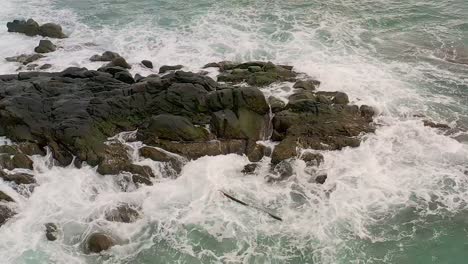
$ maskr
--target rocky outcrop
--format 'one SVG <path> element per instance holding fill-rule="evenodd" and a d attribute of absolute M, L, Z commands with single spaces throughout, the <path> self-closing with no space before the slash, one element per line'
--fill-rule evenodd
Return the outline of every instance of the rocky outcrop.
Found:
<path fill-rule="evenodd" d="M 63 33 L 61 26 L 53 23 L 47 23 L 40 26 L 37 22 L 32 19 L 28 19 L 27 21 L 23 20 L 16 20 L 7 23 L 8 32 L 13 32 L 26 34 L 28 36 L 35 36 L 39 35 L 44 37 L 57 38 L 64 38 L 68 37 Z"/>
<path fill-rule="evenodd" d="M 132 164 L 124 145 L 117 142 L 105 143 L 108 138 L 120 132 L 138 129 L 137 138 L 149 146 L 139 151 L 141 155 L 167 164 L 178 173 L 181 167 L 181 161 L 152 147 L 157 147 L 192 160 L 207 155 L 220 155 L 234 153 L 247 156 L 253 163 L 270 154 L 268 148 L 254 143 L 272 134 L 272 140 L 279 142 L 272 155 L 272 162 L 276 164 L 300 154 L 300 148 L 312 148 L 320 150 L 330 150 L 359 145 L 359 134 L 373 131 L 371 124 L 373 112 L 370 107 L 359 107 L 350 105 L 346 94 L 338 92 L 315 92 L 310 85 L 318 86 L 316 81 L 303 81 L 296 93 L 291 96 L 286 106 L 273 99 L 267 100 L 258 87 L 274 82 L 285 81 L 295 82 L 297 74 L 291 67 L 265 62 L 234 63 L 224 62 L 209 65 L 220 68 L 225 84 L 221 85 L 206 75 L 181 71 L 169 72 L 163 76 L 153 75 L 138 78 L 136 84 L 124 66 L 118 54 L 107 52 L 94 60 L 112 60 L 109 64 L 96 71 L 83 68 L 70 68 L 56 73 L 23 72 L 16 75 L 0 76 L 0 136 L 6 136 L 19 144 L 31 144 L 40 150 L 47 146 L 60 165 L 69 165 L 75 155 L 77 164 L 83 161 L 98 168 L 100 174 L 117 174 L 121 172 L 131 172 L 134 183 L 151 185 L 153 176 L 150 168 Z M 0 154 L 6 167 L 16 158 L 15 167 L 33 168 L 24 154 L 12 151 L 12 154 Z M 276 114 L 271 125 L 270 108 Z M 244 81 L 252 86 L 234 86 Z"/>
<path fill-rule="evenodd" d="M 95 253 L 99 253 L 103 251 L 105 251 L 109 249 L 116 244 L 115 240 L 111 237 L 108 235 L 104 233 L 92 233 L 88 238 L 86 242 L 86 245 L 89 252 Z"/>
<path fill-rule="evenodd" d="M 109 221 L 119 222 L 126 223 L 131 223 L 137 220 L 140 216 L 139 212 L 133 207 L 127 204 L 121 204 L 107 211 L 105 215 L 105 219 Z"/>

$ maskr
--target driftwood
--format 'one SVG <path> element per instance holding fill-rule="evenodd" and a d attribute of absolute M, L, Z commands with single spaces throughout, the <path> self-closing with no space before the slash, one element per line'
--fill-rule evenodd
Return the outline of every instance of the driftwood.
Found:
<path fill-rule="evenodd" d="M 267 214 L 271 217 L 279 221 L 284 221 L 280 217 L 273 214 L 269 212 L 265 209 L 252 205 L 247 204 L 247 203 L 240 200 L 230 195 L 225 192 L 220 190 L 220 191 L 223 195 L 231 200 L 236 202 L 242 205 L 256 209 Z"/>

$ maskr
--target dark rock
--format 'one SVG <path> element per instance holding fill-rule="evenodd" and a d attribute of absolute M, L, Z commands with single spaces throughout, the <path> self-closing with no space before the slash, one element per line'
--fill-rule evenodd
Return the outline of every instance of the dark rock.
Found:
<path fill-rule="evenodd" d="M 8 32 L 13 32 L 26 34 L 28 36 L 35 36 L 40 34 L 40 27 L 38 23 L 32 19 L 28 19 L 27 21 L 23 20 L 16 20 L 7 23 Z"/>
<path fill-rule="evenodd" d="M 20 152 L 30 156 L 35 155 L 39 155 L 43 156 L 46 154 L 44 150 L 40 148 L 37 144 L 30 142 L 21 142 L 16 145 L 16 147 Z"/>
<path fill-rule="evenodd" d="M 145 80 L 145 77 L 139 74 L 135 74 L 134 78 L 135 82 L 139 82 L 143 80 L 144 78 Z"/>
<path fill-rule="evenodd" d="M 163 151 L 153 147 L 145 147 L 147 146 L 140 148 L 139 152 L 142 157 L 148 158 L 155 161 L 162 162 L 166 162 L 170 164 L 172 169 L 177 173 L 177 174 L 181 172 L 183 166 L 183 162 L 179 159 L 173 155 L 171 155 Z"/>
<path fill-rule="evenodd" d="M 290 160 L 284 160 L 278 163 L 279 164 L 274 165 L 273 170 L 274 176 L 271 176 L 267 177 L 267 181 L 270 182 L 280 181 L 285 180 L 289 178 L 293 175 L 294 175 L 294 170 L 293 168 Z"/>
<path fill-rule="evenodd" d="M 14 146 L 10 145 L 0 145 L 0 153 L 6 153 L 4 154 L 14 155 L 18 153 L 18 151 Z"/>
<path fill-rule="evenodd" d="M 272 112 L 275 113 L 279 112 L 285 109 L 286 105 L 283 101 L 273 96 L 270 96 L 268 99 L 270 106 Z"/>
<path fill-rule="evenodd" d="M 254 143 L 255 144 L 250 144 L 247 149 L 246 152 L 248 158 L 250 162 L 258 162 L 264 157 L 266 148 L 265 146 L 260 144 Z"/>
<path fill-rule="evenodd" d="M 5 58 L 6 61 L 11 62 L 18 62 L 24 64 L 22 65 L 26 65 L 30 63 L 40 59 L 44 57 L 43 55 L 39 54 L 32 54 L 26 55 L 28 54 L 22 54 L 22 55 L 11 57 L 9 57 Z"/>
<path fill-rule="evenodd" d="M 294 84 L 293 88 L 300 88 L 305 90 L 309 90 L 312 91 L 319 87 L 320 83 L 320 81 L 314 80 L 299 80 Z"/>
<path fill-rule="evenodd" d="M 14 155 L 12 159 L 11 160 L 13 169 L 14 168 L 21 168 L 33 170 L 33 162 L 27 155 L 20 153 L 15 155 Z"/>
<path fill-rule="evenodd" d="M 284 160 L 294 157 L 298 154 L 296 149 L 297 147 L 297 143 L 295 139 L 293 138 L 288 138 L 284 140 L 279 143 L 281 144 L 276 145 L 273 151 L 271 163 L 273 164 L 277 164 Z"/>
<path fill-rule="evenodd" d="M 315 182 L 319 184 L 324 184 L 327 178 L 327 175 L 325 174 L 321 174 L 323 175 L 319 175 L 315 178 Z"/>
<path fill-rule="evenodd" d="M 44 37 L 57 38 L 66 38 L 67 36 L 63 33 L 62 28 L 61 26 L 53 23 L 46 23 L 39 27 L 40 33 L 40 35 Z"/>
<path fill-rule="evenodd" d="M 152 186 L 153 184 L 150 178 L 148 177 L 137 174 L 133 174 L 135 175 L 132 175 L 132 181 L 137 185 L 145 185 Z"/>
<path fill-rule="evenodd" d="M 169 71 L 173 71 L 182 69 L 183 67 L 183 65 L 172 65 L 174 66 L 168 65 L 165 65 L 161 66 L 159 70 L 159 74 L 161 74 L 165 73 Z"/>
<path fill-rule="evenodd" d="M 1 177 L 4 181 L 13 182 L 19 185 L 22 184 L 32 184 L 36 183 L 36 180 L 35 180 L 33 175 L 28 174 L 24 173 L 13 173 L 9 174 L 5 173 L 0 170 L 0 179 Z"/>
<path fill-rule="evenodd" d="M 93 55 L 90 59 L 90 61 L 107 61 L 109 62 L 117 58 L 122 57 L 117 53 L 109 51 L 105 51 L 102 55 Z"/>
<path fill-rule="evenodd" d="M 151 140 L 164 139 L 178 141 L 205 141 L 209 139 L 209 134 L 207 130 L 203 128 L 194 126 L 189 119 L 181 116 L 172 115 L 168 114 L 163 114 L 152 117 L 149 123 L 148 127 L 142 130 L 143 137 L 147 140 Z"/>
<path fill-rule="evenodd" d="M 301 154 L 299 158 L 307 163 L 307 165 L 312 166 L 310 165 L 316 166 L 320 165 L 323 161 L 324 159 L 323 155 L 322 155 L 318 153 L 306 152 L 302 154 Z"/>
<path fill-rule="evenodd" d="M 242 171 L 240 171 L 244 174 L 254 174 L 257 168 L 259 167 L 258 164 L 254 163 L 250 163 L 250 164 L 245 165 Z"/>
<path fill-rule="evenodd" d="M 148 166 L 144 166 L 133 164 L 128 164 L 123 170 L 131 173 L 134 175 L 138 175 L 142 176 L 146 178 L 154 178 L 155 176 L 153 173 L 152 169 Z"/>
<path fill-rule="evenodd" d="M 135 81 L 130 73 L 126 71 L 120 71 L 122 72 L 117 72 L 114 76 L 114 78 L 118 80 L 126 83 L 131 84 L 135 83 Z"/>
<path fill-rule="evenodd" d="M 342 92 L 336 92 L 335 97 L 334 95 L 333 102 L 336 104 L 340 104 L 345 105 L 349 103 L 348 95 Z"/>
<path fill-rule="evenodd" d="M 371 107 L 367 105 L 361 105 L 361 107 L 359 109 L 360 112 L 362 117 L 372 120 L 372 118 L 375 114 L 375 110 Z"/>
<path fill-rule="evenodd" d="M 56 224 L 52 223 L 46 223 L 45 226 L 46 230 L 45 233 L 47 240 L 52 241 L 53 241 L 57 240 L 58 236 L 58 228 Z"/>
<path fill-rule="evenodd" d="M 14 201 L 10 196 L 6 194 L 2 191 L 0 191 L 0 202 L 3 201 L 10 202 L 14 202 Z"/>
<path fill-rule="evenodd" d="M 103 251 L 105 251 L 109 249 L 116 244 L 113 238 L 106 234 L 102 233 L 93 233 L 88 237 L 87 242 L 87 248 L 90 252 L 95 253 L 99 253 Z"/>
<path fill-rule="evenodd" d="M 153 63 L 151 61 L 147 60 L 144 60 L 140 63 L 142 63 L 142 66 L 143 64 L 146 68 L 153 69 Z"/>
<path fill-rule="evenodd" d="M 121 67 L 127 69 L 131 69 L 131 67 L 123 57 L 116 57 L 118 58 L 114 58 L 110 63 L 105 66 L 107 67 Z"/>
<path fill-rule="evenodd" d="M 1 226 L 10 218 L 15 215 L 15 212 L 10 209 L 7 205 L 0 204 L 0 226 Z"/>
<path fill-rule="evenodd" d="M 431 121 L 427 120 L 423 120 L 423 122 L 424 126 L 440 129 L 451 129 L 449 128 L 451 127 L 446 124 L 439 123 L 435 123 Z"/>
<path fill-rule="evenodd" d="M 131 206 L 127 204 L 121 204 L 114 208 L 113 208 L 105 213 L 105 219 L 109 221 L 119 222 L 126 223 L 131 223 L 136 221 L 140 216 L 139 212 L 134 208 Z"/>
<path fill-rule="evenodd" d="M 39 44 L 35 49 L 34 51 L 38 53 L 47 53 L 52 52 L 56 50 L 56 46 L 49 40 L 40 40 Z"/>
<path fill-rule="evenodd" d="M 97 172 L 103 175 L 112 174 L 117 174 L 126 168 L 130 163 L 129 155 L 128 155 L 126 147 L 120 143 L 113 143 L 106 146 L 104 150 L 102 160 L 98 167 Z"/>
<path fill-rule="evenodd" d="M 38 68 L 41 70 L 46 70 L 52 68 L 52 64 L 44 64 Z"/>
<path fill-rule="evenodd" d="M 245 140 L 238 140 L 234 139 L 232 140 L 227 140 L 199 142 L 178 142 L 162 140 L 156 143 L 157 146 L 166 150 L 180 155 L 185 157 L 189 159 L 197 159 L 204 156 L 210 156 L 225 155 L 233 153 L 241 155 L 245 154 L 247 144 Z"/>

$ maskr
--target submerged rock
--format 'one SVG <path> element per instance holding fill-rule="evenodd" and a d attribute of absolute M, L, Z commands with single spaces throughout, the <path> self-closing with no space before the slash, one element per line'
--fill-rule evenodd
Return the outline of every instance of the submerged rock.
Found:
<path fill-rule="evenodd" d="M 34 50 L 35 52 L 40 53 L 47 53 L 52 52 L 56 50 L 56 46 L 49 40 L 40 40 L 39 44 Z"/>
<path fill-rule="evenodd" d="M 321 174 L 323 175 L 319 175 L 315 178 L 315 182 L 319 184 L 324 184 L 327 178 L 327 175 L 325 174 Z"/>
<path fill-rule="evenodd" d="M 88 238 L 86 244 L 87 242 L 87 248 L 90 252 L 95 253 L 99 253 L 103 251 L 105 251 L 109 249 L 116 244 L 113 238 L 106 234 L 102 233 L 92 233 Z"/>
<path fill-rule="evenodd" d="M 319 87 L 320 83 L 320 81 L 314 80 L 298 80 L 293 86 L 293 88 L 300 88 L 305 90 L 309 90 L 312 91 Z"/>
<path fill-rule="evenodd" d="M 109 51 L 105 51 L 102 55 L 93 55 L 90 59 L 90 61 L 105 61 L 109 62 L 117 58 L 122 57 L 117 53 Z"/>
<path fill-rule="evenodd" d="M 15 215 L 15 212 L 12 210 L 6 205 L 0 204 L 0 226 L 1 226 L 13 216 Z"/>
<path fill-rule="evenodd" d="M 171 71 L 179 70 L 183 68 L 183 65 L 164 65 L 159 68 L 159 74 L 161 74 Z"/>
<path fill-rule="evenodd" d="M 106 212 L 105 217 L 106 220 L 110 221 L 127 223 L 131 223 L 135 221 L 140 217 L 140 213 L 134 208 L 127 204 L 122 204 Z"/>
<path fill-rule="evenodd" d="M 244 174 L 254 174 L 257 169 L 259 166 L 259 165 L 255 163 L 252 163 L 245 165 L 242 171 L 240 171 Z"/>
<path fill-rule="evenodd" d="M 4 181 L 13 182 L 18 185 L 25 184 L 34 184 L 37 182 L 36 181 L 33 175 L 28 174 L 24 173 L 10 173 L 8 174 L 0 170 L 0 179 L 1 177 Z"/>
<path fill-rule="evenodd" d="M 18 62 L 24 64 L 22 65 L 26 65 L 33 62 L 38 60 L 44 57 L 43 55 L 39 54 L 22 54 L 22 55 L 11 57 L 9 57 L 5 58 L 6 61 L 11 62 Z"/>
<path fill-rule="evenodd" d="M 423 122 L 424 126 L 440 129 L 450 129 L 450 126 L 446 124 L 438 123 L 433 122 L 429 120 L 423 120 Z"/>

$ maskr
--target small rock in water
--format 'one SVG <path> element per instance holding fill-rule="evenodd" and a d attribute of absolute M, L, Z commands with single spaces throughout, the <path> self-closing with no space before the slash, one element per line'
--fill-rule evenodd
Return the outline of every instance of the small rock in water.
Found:
<path fill-rule="evenodd" d="M 259 165 L 255 163 L 252 163 L 245 165 L 242 171 L 240 171 L 244 174 L 254 174 L 255 170 L 259 167 Z"/>
<path fill-rule="evenodd" d="M 109 67 L 121 67 L 127 69 L 131 69 L 131 67 L 123 57 L 118 57 L 114 59 L 111 62 L 105 66 Z"/>
<path fill-rule="evenodd" d="M 40 59 L 44 57 L 44 55 L 38 54 L 22 54 L 22 55 L 11 57 L 9 57 L 5 58 L 6 61 L 11 62 L 18 62 L 24 64 L 22 65 L 26 65 L 30 63 Z"/>
<path fill-rule="evenodd" d="M 58 228 L 56 224 L 52 223 L 46 223 L 45 225 L 46 231 L 45 235 L 46 235 L 47 240 L 51 241 L 55 241 L 57 239 L 58 235 Z"/>
<path fill-rule="evenodd" d="M 150 178 L 142 175 L 137 174 L 133 174 L 132 176 L 132 180 L 134 184 L 138 186 L 141 185 L 145 185 L 152 186 L 153 184 Z"/>
<path fill-rule="evenodd" d="M 271 110 L 274 114 L 275 113 L 282 111 L 285 108 L 286 104 L 281 100 L 273 96 L 270 96 L 268 99 L 268 101 L 270 105 Z"/>
<path fill-rule="evenodd" d="M 52 68 L 52 65 L 50 64 L 45 64 L 40 67 L 38 68 L 41 70 L 46 70 Z"/>
<path fill-rule="evenodd" d="M 0 226 L 1 226 L 10 218 L 14 215 L 15 215 L 15 212 L 11 210 L 8 206 L 1 204 L 0 205 Z"/>
<path fill-rule="evenodd" d="M 443 129 L 450 129 L 450 126 L 446 125 L 448 124 L 437 123 L 427 120 L 423 120 L 424 127 L 425 126 L 434 128 Z"/>
<path fill-rule="evenodd" d="M 144 60 L 140 63 L 142 63 L 142 66 L 143 64 L 146 68 L 153 69 L 153 63 L 151 61 L 147 60 Z"/>
<path fill-rule="evenodd" d="M 34 20 L 32 19 L 28 19 L 27 21 L 23 20 L 16 20 L 7 23 L 8 32 L 22 33 L 27 35 L 28 36 L 35 36 L 40 34 L 40 27 L 38 23 Z"/>
<path fill-rule="evenodd" d="M 319 175 L 315 178 L 315 182 L 319 184 L 324 184 L 327 178 L 327 175 L 325 174 L 321 175 Z"/>
<path fill-rule="evenodd" d="M 183 65 L 172 65 L 174 66 L 168 65 L 164 65 L 160 67 L 159 72 L 160 74 L 165 73 L 169 71 L 179 70 L 183 68 Z"/>
<path fill-rule="evenodd" d="M 87 242 L 87 247 L 90 252 L 97 253 L 110 249 L 111 247 L 115 245 L 115 241 L 109 236 L 107 234 L 101 233 L 94 233 L 88 237 Z"/>
<path fill-rule="evenodd" d="M 316 88 L 320 85 L 320 81 L 314 80 L 299 80 L 294 84 L 293 88 L 300 88 L 305 90 L 309 90 L 311 91 L 316 90 Z"/>
<path fill-rule="evenodd" d="M 13 182 L 19 185 L 22 184 L 32 184 L 36 183 L 36 181 L 32 175 L 24 173 L 17 173 L 7 174 L 0 170 L 0 179 L 1 177 L 4 181 Z"/>
<path fill-rule="evenodd" d="M 62 28 L 60 25 L 52 23 L 46 23 L 39 27 L 40 33 L 41 36 L 53 38 L 66 38 L 67 36 L 63 33 Z"/>
<path fill-rule="evenodd" d="M 35 48 L 35 52 L 40 53 L 47 53 L 52 52 L 56 50 L 56 46 L 49 40 L 40 40 L 39 45 Z"/>
<path fill-rule="evenodd" d="M 342 92 L 336 92 L 336 93 L 333 99 L 333 103 L 338 104 L 345 105 L 349 103 L 348 95 Z"/>
<path fill-rule="evenodd" d="M 303 153 L 299 158 L 307 163 L 307 165 L 312 165 L 317 166 L 321 164 L 321 161 L 322 163 L 324 159 L 323 155 L 317 153 L 305 152 L 307 153 Z"/>

